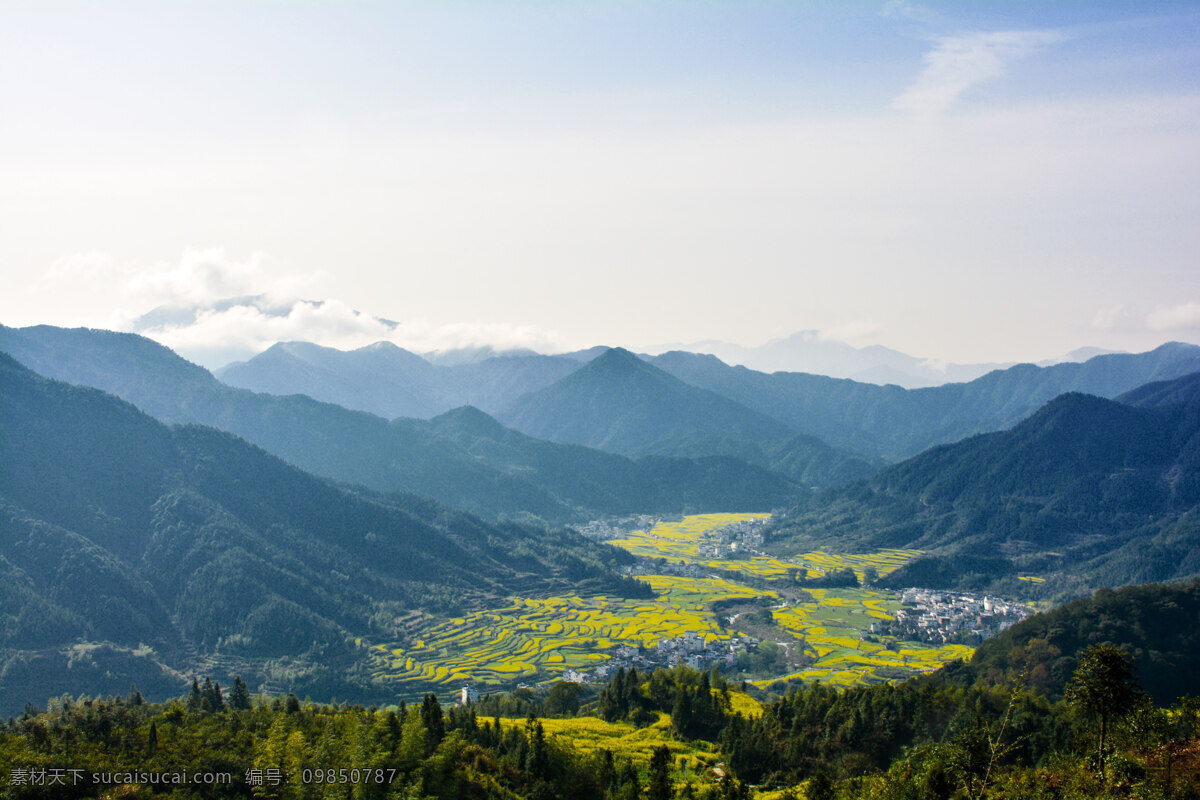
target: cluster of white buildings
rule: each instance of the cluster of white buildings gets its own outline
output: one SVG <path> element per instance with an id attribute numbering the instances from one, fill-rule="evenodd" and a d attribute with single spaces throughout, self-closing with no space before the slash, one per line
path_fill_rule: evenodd
<path id="1" fill-rule="evenodd" d="M 623 537 L 635 530 L 650 531 L 660 519 L 651 515 L 633 515 L 633 516 L 616 519 L 593 520 L 585 524 L 571 526 L 579 533 L 589 538 L 601 541 L 605 541 Z"/>
<path id="2" fill-rule="evenodd" d="M 891 622 L 881 621 L 871 625 L 870 634 L 885 635 L 900 639 L 939 644 L 952 643 L 975 644 L 1032 615 L 1032 608 L 992 596 L 914 588 L 902 590 L 901 597 L 902 607 Z"/>
<path id="3" fill-rule="evenodd" d="M 764 542 L 764 531 L 771 518 L 764 517 L 746 520 L 707 530 L 702 533 L 698 545 L 698 551 L 701 556 L 716 559 L 723 559 L 735 554 L 756 551 Z"/>
<path id="4" fill-rule="evenodd" d="M 624 573 L 630 575 L 668 575 L 697 578 L 714 577 L 713 570 L 697 564 L 692 564 L 661 559 L 640 559 L 637 563 L 624 568 Z"/>

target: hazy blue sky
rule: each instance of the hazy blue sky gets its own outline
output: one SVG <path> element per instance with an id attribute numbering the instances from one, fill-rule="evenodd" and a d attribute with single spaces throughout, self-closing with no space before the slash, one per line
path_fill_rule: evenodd
<path id="1" fill-rule="evenodd" d="M 1085 345 L 1141 350 L 1171 339 L 1200 342 L 1200 8 L 1195 3 L 423 2 L 0 2 L 0 322 L 127 327 L 154 306 L 204 304 L 226 297 L 271 293 L 275 316 L 244 304 L 205 314 L 193 325 L 157 328 L 155 337 L 198 359 L 227 347 L 260 348 L 278 339 L 310 339 L 345 348 L 387 336 L 416 349 L 484 341 L 562 349 L 601 343 L 634 346 L 717 338 L 749 345 L 814 327 L 853 344 L 881 343 L 921 356 L 961 361 L 1041 359 Z M 366 314 L 401 322 L 390 333 Z"/>

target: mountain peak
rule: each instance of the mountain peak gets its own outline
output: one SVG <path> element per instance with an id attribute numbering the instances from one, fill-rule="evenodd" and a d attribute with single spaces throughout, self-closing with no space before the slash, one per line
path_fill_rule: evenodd
<path id="1" fill-rule="evenodd" d="M 602 366 L 616 365 L 620 364 L 627 365 L 640 365 L 644 363 L 636 354 L 622 347 L 612 347 L 599 355 L 590 362 L 591 365 Z"/>
<path id="2" fill-rule="evenodd" d="M 450 428 L 471 433 L 482 436 L 495 437 L 504 433 L 507 429 L 500 423 L 488 414 L 473 406 L 465 405 L 448 411 L 431 419 L 430 424 L 436 431 L 443 432 Z"/>

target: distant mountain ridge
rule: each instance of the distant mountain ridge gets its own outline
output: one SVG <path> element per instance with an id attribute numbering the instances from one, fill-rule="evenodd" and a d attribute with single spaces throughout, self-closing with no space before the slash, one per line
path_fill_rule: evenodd
<path id="1" fill-rule="evenodd" d="M 711 454 L 730 456 L 777 471 L 808 484 L 826 485 L 868 473 L 876 466 L 852 453 L 839 452 L 814 437 L 802 437 L 787 425 L 720 395 L 688 384 L 626 350 L 614 347 L 554 384 L 523 396 L 497 416 L 501 421 L 532 436 L 558 442 L 580 444 L 634 457 L 645 455 L 696 456 Z"/>
<path id="2" fill-rule="evenodd" d="M 1083 362 L 1040 367 L 1025 364 L 993 372 L 968 383 L 912 390 L 798 373 L 767 374 L 727 365 L 712 356 L 673 352 L 641 360 L 683 381 L 683 386 L 638 370 L 631 353 L 624 370 L 612 370 L 608 378 L 586 378 L 594 350 L 556 356 L 491 356 L 450 367 L 433 365 L 388 343 L 346 352 L 293 342 L 270 348 L 256 367 L 264 388 L 280 391 L 295 389 L 341 404 L 395 409 L 403 407 L 425 419 L 463 404 L 478 406 L 533 436 L 599 447 L 625 455 L 728 455 L 786 475 L 805 486 L 825 487 L 868 473 L 882 464 L 901 460 L 932 446 L 1011 426 L 1061 392 L 1080 391 L 1112 397 L 1146 383 L 1200 370 L 1200 347 L 1171 342 L 1145 354 L 1106 354 Z M 171 368 L 172 384 L 189 395 L 161 402 L 149 376 L 127 381 L 98 374 L 102 370 L 71 354 L 68 337 L 41 326 L 10 334 L 0 331 L 32 366 L 55 377 L 88 383 L 122 394 L 167 421 L 197 421 L 230 429 L 257 442 L 313 471 L 375 486 L 420 491 L 481 513 L 498 513 L 478 501 L 480 474 L 463 493 L 421 483 L 380 481 L 379 473 L 396 467 L 380 460 L 368 468 L 343 458 L 335 469 L 326 462 L 338 452 L 327 434 L 317 443 L 266 431 L 282 421 L 248 421 L 246 404 L 200 369 L 181 361 Z M 138 372 L 130 354 L 111 351 L 96 331 L 88 355 L 118 372 Z M 630 379 L 640 373 L 640 390 L 598 393 L 600 383 Z M 135 349 L 151 361 L 167 351 L 143 340 Z M 314 413 L 300 398 L 276 399 L 302 416 Z M 269 380 L 272 361 L 279 361 L 290 382 Z M 591 380 L 590 399 L 569 396 Z M 322 448 L 320 460 L 303 448 Z M 344 416 L 338 426 L 359 427 Z M 447 452 L 437 455 L 430 464 L 446 461 Z M 548 403 L 542 410 L 527 410 L 538 403 Z M 460 467 L 478 472 L 479 463 Z"/>
<path id="3" fill-rule="evenodd" d="M 550 384 L 580 367 L 580 361 L 569 356 L 549 356 L 532 353 L 493 353 L 490 349 L 476 357 L 469 354 L 443 354 L 445 361 L 436 363 L 384 341 L 348 352 L 302 342 L 278 343 L 249 361 L 230 364 L 216 371 L 217 378 L 231 386 L 274 395 L 302 394 L 354 410 L 366 411 L 388 419 L 405 416 L 426 419 L 454 408 L 470 404 L 493 414 L 527 392 Z"/>
<path id="4" fill-rule="evenodd" d="M 550 387 L 531 392 L 500 413 L 498 418 L 529 434 L 552 441 L 577 443 L 630 455 L 661 453 L 664 448 L 673 448 L 678 437 L 726 437 L 740 447 L 744 442 L 752 446 L 790 438 L 792 431 L 785 425 L 716 394 L 689 385 L 648 364 L 626 349 L 612 348 Z M 616 424 L 604 426 L 602 418 L 618 407 Z M 649 419 L 634 418 L 630 410 L 636 408 L 637 413 L 655 418 Z"/>
<path id="5" fill-rule="evenodd" d="M 805 330 L 752 347 L 714 340 L 656 348 L 653 352 L 681 351 L 704 355 L 714 355 L 725 363 L 767 373 L 780 372 L 800 372 L 881 385 L 891 384 L 911 389 L 972 380 L 993 370 L 1009 367 L 1012 363 L 957 364 L 915 357 L 880 345 L 858 347 L 833 339 L 816 330 Z"/>
<path id="6" fill-rule="evenodd" d="M 321 400 L 390 417 L 398 414 L 427 418 L 465 404 L 477 407 L 538 437 L 583 444 L 625 454 L 730 454 L 786 474 L 808 486 L 825 486 L 863 474 L 882 463 L 900 461 L 927 448 L 977 433 L 1008 428 L 1061 392 L 1080 391 L 1110 398 L 1150 381 L 1173 378 L 1200 369 L 1200 347 L 1171 342 L 1145 354 L 1116 354 L 1086 347 L 1053 362 L 1007 366 L 969 381 L 913 390 L 799 372 L 766 373 L 727 364 L 714 356 L 678 351 L 640 358 L 691 385 L 714 393 L 743 407 L 739 412 L 721 411 L 721 419 L 734 424 L 715 437 L 709 415 L 686 413 L 677 421 L 643 407 L 638 430 L 625 441 L 613 425 L 632 431 L 635 427 L 628 405 L 637 395 L 610 394 L 611 408 L 602 413 L 598 395 L 586 402 L 597 428 L 570 430 L 570 403 L 539 420 L 538 413 L 521 411 L 526 404 L 550 401 L 523 397 L 546 389 L 609 350 L 601 347 L 564 355 L 496 354 L 487 347 L 441 354 L 453 366 L 428 364 L 388 343 L 346 352 L 299 343 L 279 344 L 254 359 L 221 372 L 226 382 L 273 394 L 303 393 Z M 764 415 L 806 438 L 782 446 L 783 434 L 765 437 L 747 428 L 749 411 Z M 661 386 L 663 400 L 687 408 L 697 397 Z M 834 347 L 811 331 L 786 340 Z M 613 372 L 613 381 L 628 379 Z"/>
<path id="7" fill-rule="evenodd" d="M 302 396 L 277 397 L 229 387 L 159 344 L 132 334 L 42 326 L 17 330 L 0 326 L 0 348 L 43 376 L 94 387 L 118 395 L 164 422 L 205 424 L 234 433 L 315 474 L 384 491 L 411 491 L 490 518 L 530 516 L 556 522 L 579 521 L 606 515 L 753 508 L 771 508 L 790 503 L 800 489 L 783 477 L 729 458 L 692 463 L 658 459 L 640 463 L 581 448 L 552 445 L 553 453 L 530 439 L 521 446 L 540 456 L 526 455 L 520 468 L 502 459 L 493 464 L 461 443 L 441 436 L 433 425 L 416 419 L 387 420 Z M 619 481 L 608 489 L 578 481 L 577 474 L 593 471 Z M 705 479 L 695 486 L 688 481 L 699 474 Z"/>
<path id="8" fill-rule="evenodd" d="M 956 441 L 973 434 L 1008 428 L 1031 414 L 1055 396 L 1073 391 L 1111 398 L 1149 382 L 1179 377 L 1200 370 L 1200 346 L 1169 342 L 1144 354 L 1105 354 L 1081 363 L 1066 363 L 1043 367 L 1026 364 L 995 371 L 970 382 L 910 390 L 800 373 L 761 373 L 741 367 L 730 367 L 714 357 L 681 352 L 666 353 L 649 359 L 650 363 L 695 386 L 708 389 L 791 426 L 795 431 L 819 438 L 831 446 L 896 462 L 936 445 Z"/>

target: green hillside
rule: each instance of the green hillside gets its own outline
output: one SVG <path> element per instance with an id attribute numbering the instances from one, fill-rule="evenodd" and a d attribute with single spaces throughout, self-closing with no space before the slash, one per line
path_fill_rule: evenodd
<path id="1" fill-rule="evenodd" d="M 1086 395 L 1068 393 L 1009 431 L 980 435 L 952 445 L 944 445 L 801 504 L 773 534 L 771 550 L 782 552 L 836 542 L 839 548 L 869 551 L 887 547 L 911 547 L 935 552 L 887 576 L 890 585 L 989 587 L 1015 593 L 1076 594 L 1083 588 L 1186 577 L 1200 574 L 1200 415 L 1195 401 L 1156 409 L 1141 409 Z M 1039 583 L 1017 580 L 1023 575 L 1046 580 Z"/>
<path id="2" fill-rule="evenodd" d="M 420 497 L 349 490 L 313 477 L 229 434 L 197 426 L 169 428 L 110 395 L 41 378 L 4 355 L 0 358 L 0 569 L 4 572 L 0 643 L 0 692 L 7 712 L 61 691 L 109 692 L 126 688 L 131 675 L 145 675 L 147 692 L 170 685 L 202 663 L 240 667 L 269 683 L 342 696 L 372 696 L 382 691 L 352 669 L 366 655 L 355 640 L 362 635 L 395 636 L 399 617 L 414 609 L 458 611 L 496 602 L 515 590 L 534 595 L 590 592 L 643 595 L 647 588 L 611 572 L 627 556 L 567 531 L 491 524 Z"/>

